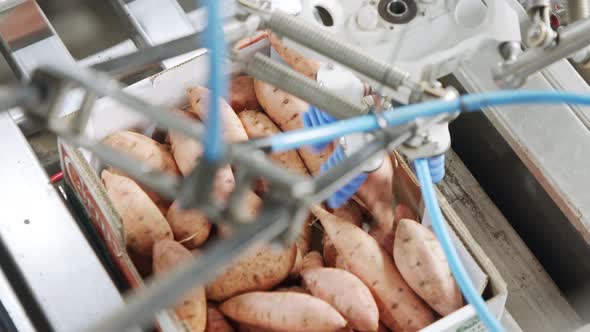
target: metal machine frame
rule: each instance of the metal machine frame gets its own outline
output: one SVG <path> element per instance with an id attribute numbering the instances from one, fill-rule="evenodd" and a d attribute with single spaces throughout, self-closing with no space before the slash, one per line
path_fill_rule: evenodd
<path id="1" fill-rule="evenodd" d="M 48 128 L 70 142 L 93 151 L 101 159 L 133 176 L 139 181 L 172 198 L 180 197 L 187 206 L 203 208 L 214 220 L 220 217 L 237 228 L 232 238 L 213 244 L 202 256 L 172 273 L 168 279 L 150 281 L 147 292 L 132 294 L 126 307 L 110 319 L 93 327 L 90 331 L 122 330 L 134 325 L 148 323 L 156 311 L 174 304 L 175 300 L 194 284 L 208 280 L 241 251 L 256 241 L 280 240 L 286 242 L 293 240 L 309 206 L 325 199 L 336 189 L 349 181 L 368 159 L 386 149 L 392 149 L 405 142 L 418 131 L 450 118 L 439 117 L 394 128 L 383 128 L 375 133 L 376 139 L 331 170 L 314 179 L 294 175 L 271 163 L 256 149 L 264 149 L 268 143 L 265 139 L 229 147 L 222 162 L 240 164 L 240 169 L 236 176 L 236 190 L 225 207 L 215 204 L 202 195 L 203 187 L 200 194 L 193 189 L 195 183 L 211 185 L 209 175 L 221 165 L 204 163 L 183 181 L 146 169 L 137 169 L 130 159 L 86 138 L 82 133 L 95 99 L 99 96 L 108 96 L 133 109 L 139 110 L 155 122 L 197 140 L 202 140 L 203 128 L 121 91 L 121 86 L 108 77 L 90 70 L 74 69 L 61 63 L 45 63 L 36 69 L 29 84 L 11 91 L 12 98 L 2 100 L 5 106 L 23 105 L 28 118 Z M 447 91 L 425 82 L 417 81 L 388 63 L 368 57 L 355 49 L 319 33 L 301 21 L 285 13 L 263 11 L 259 1 L 239 1 L 245 11 L 242 19 L 224 26 L 228 41 L 236 41 L 263 24 L 271 29 L 330 57 L 352 69 L 368 81 L 396 90 L 401 87 L 435 98 L 443 98 Z M 195 32 L 183 15 L 175 1 L 169 1 L 170 16 L 178 25 L 177 32 L 153 37 L 146 25 L 150 16 L 141 17 L 140 0 L 129 2 L 117 1 L 120 9 L 133 18 L 131 22 L 137 29 L 136 43 L 147 48 L 93 65 L 97 69 L 116 75 L 132 72 L 160 62 L 164 68 L 174 63 L 169 59 L 199 48 L 200 31 Z M 244 61 L 248 73 L 312 103 L 338 118 L 345 118 L 371 112 L 370 108 L 332 92 L 313 81 L 259 54 L 248 61 L 234 57 L 235 61 Z M 242 216 L 239 207 L 246 189 L 257 176 L 264 176 L 276 189 L 267 196 L 259 220 L 253 223 Z M 474 77 L 492 77 L 483 73 L 484 65 L 501 61 L 498 51 L 482 48 L 482 54 L 490 61 L 466 66 L 455 73 L 469 91 L 494 90 L 493 81 Z M 533 75 L 527 82 L 528 86 L 554 88 L 577 79 L 573 91 L 585 91 L 589 88 L 567 63 L 556 63 L 564 71 L 557 76 L 550 68 L 542 75 Z M 587 45 L 577 37 L 586 27 L 588 20 L 562 31 L 565 46 L 553 45 L 556 50 L 542 51 L 562 57 Z M 537 65 L 528 65 L 530 55 L 542 48 L 536 48 L 520 57 L 509 57 L 496 73 L 496 79 L 505 79 L 507 70 L 518 75 L 529 75 Z M 79 113 L 67 124 L 58 115 L 64 99 L 73 87 L 81 89 L 84 95 Z M 490 110 L 487 114 L 504 127 L 505 136 L 515 135 L 513 112 L 497 112 Z M 571 209 L 571 203 L 590 201 L 590 196 L 574 192 L 563 208 Z M 13 47 L 4 44 L 4 54 L 18 64 L 22 55 Z M 549 187 L 572 186 L 571 179 L 559 176 Z M 590 143 L 587 127 L 576 125 L 576 130 Z M 42 320 L 32 321 L 40 326 L 53 324 Z M 300 37 L 303 30 L 303 35 L 318 37 L 312 40 Z M 572 117 L 566 112 L 559 117 L 568 120 Z M 51 41 L 60 46 L 58 36 Z M 543 68 L 549 62 L 542 62 L 538 68 Z M 553 81 L 548 84 L 546 79 L 550 75 Z M 558 57 L 547 56 L 553 61 Z"/>

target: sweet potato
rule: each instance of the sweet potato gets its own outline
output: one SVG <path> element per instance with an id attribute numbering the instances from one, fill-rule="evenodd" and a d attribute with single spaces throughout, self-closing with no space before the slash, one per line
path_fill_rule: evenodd
<path id="1" fill-rule="evenodd" d="M 319 252 L 315 251 L 311 251 L 303 258 L 302 271 L 304 271 L 310 269 L 320 268 L 324 267 L 324 263 L 322 257 Z"/>
<path id="2" fill-rule="evenodd" d="M 256 95 L 260 104 L 270 119 L 280 127 L 284 131 L 294 130 L 303 128 L 302 114 L 308 110 L 308 104 L 302 100 L 297 98 L 262 81 L 254 79 L 254 86 Z M 321 166 L 331 154 L 333 150 L 333 145 L 331 144 L 320 153 L 313 152 L 306 148 L 302 148 L 298 150 L 300 155 L 311 174 L 319 174 Z"/>
<path id="3" fill-rule="evenodd" d="M 385 157 L 383 163 L 379 169 L 369 174 L 367 180 L 359 189 L 357 193 L 359 197 L 369 210 L 382 234 L 381 238 L 383 242 L 380 242 L 381 246 L 388 247 L 391 242 L 392 244 L 395 233 L 394 213 L 393 202 L 393 166 L 390 158 Z"/>
<path id="4" fill-rule="evenodd" d="M 248 110 L 242 112 L 238 115 L 250 139 L 266 137 L 273 135 L 281 131 L 277 126 L 264 112 Z M 299 154 L 295 151 L 289 151 L 281 153 L 271 154 L 270 159 L 289 170 L 298 174 L 304 175 L 308 175 L 309 173 L 304 163 Z M 309 251 L 312 227 L 310 218 L 309 217 L 303 227 L 301 235 L 297 238 L 297 245 L 303 256 Z"/>
<path id="5" fill-rule="evenodd" d="M 437 312 L 444 317 L 463 306 L 463 300 L 459 289 L 451 273 L 446 257 L 440 244 L 433 233 L 426 227 L 416 221 L 408 219 L 402 219 L 397 226 L 396 237 L 393 248 L 394 260 L 401 274 L 413 290 Z"/>
<path id="6" fill-rule="evenodd" d="M 296 256 L 296 247 L 294 245 L 285 250 L 277 250 L 270 247 L 262 247 L 249 252 L 244 256 L 230 266 L 226 271 L 210 284 L 206 286 L 207 298 L 217 301 L 221 301 L 233 296 L 251 291 L 268 290 L 272 288 L 278 284 L 288 276 L 294 264 Z"/>
<path id="7" fill-rule="evenodd" d="M 353 200 L 350 200 L 340 207 L 332 210 L 331 213 L 355 225 L 360 227 L 363 221 L 363 213 L 360 206 Z"/>
<path id="8" fill-rule="evenodd" d="M 360 227 L 363 219 L 363 215 L 360 207 L 357 203 L 350 199 L 347 203 L 339 208 L 331 210 L 333 214 L 355 225 Z M 323 250 L 323 254 L 327 265 L 331 267 L 342 267 L 342 260 L 338 258 L 338 254 L 336 249 L 325 232 L 322 239 Z"/>
<path id="9" fill-rule="evenodd" d="M 296 240 L 297 247 L 298 247 L 304 257 L 310 250 L 313 231 L 313 217 L 311 213 L 305 221 L 302 229 L 300 234 Z"/>
<path id="10" fill-rule="evenodd" d="M 253 77 L 249 76 L 237 76 L 230 81 L 230 105 L 235 112 L 237 113 L 241 112 L 245 110 L 258 110 L 260 107 L 254 91 Z"/>
<path id="11" fill-rule="evenodd" d="M 148 137 L 132 131 L 119 131 L 108 136 L 101 141 L 116 150 L 126 154 L 131 158 L 135 159 L 144 163 L 149 167 L 155 170 L 162 171 L 175 176 L 180 175 L 179 170 L 169 150 L 163 145 Z"/>
<path id="12" fill-rule="evenodd" d="M 208 302 L 207 309 L 207 319 L 205 332 L 234 332 L 233 328 L 225 318 L 222 313 L 218 310 L 216 306 Z"/>
<path id="13" fill-rule="evenodd" d="M 175 160 L 182 175 L 187 176 L 199 161 L 203 153 L 203 146 L 198 142 L 181 134 L 174 131 L 170 131 L 168 137 L 171 148 L 171 152 Z M 200 121 L 195 114 L 179 110 L 174 110 L 172 111 L 187 118 L 188 121 L 195 121 L 200 122 Z"/>
<path id="14" fill-rule="evenodd" d="M 273 332 L 273 331 L 256 327 L 251 326 L 244 324 L 240 324 L 239 327 L 239 332 Z"/>
<path id="15" fill-rule="evenodd" d="M 222 99 L 220 102 L 219 114 L 223 123 L 223 132 L 226 141 L 233 143 L 247 141 L 248 137 L 242 124 L 234 111 L 226 101 Z M 201 87 L 197 87 L 193 88 L 188 88 L 188 93 L 191 109 L 203 122 L 207 117 L 209 104 L 210 92 L 207 88 Z"/>
<path id="16" fill-rule="evenodd" d="M 196 248 L 205 242 L 209 236 L 212 227 L 205 215 L 197 209 L 184 210 L 180 208 L 179 201 L 175 201 L 170 208 L 166 216 L 169 223 L 174 234 L 175 239 L 189 249 L 193 249 Z"/>
<path id="17" fill-rule="evenodd" d="M 264 112 L 252 110 L 248 110 L 242 112 L 238 115 L 250 139 L 272 136 L 272 135 L 282 132 L 279 128 Z M 284 152 L 271 154 L 269 158 L 279 165 L 281 165 L 298 174 L 305 175 L 309 174 L 308 170 L 297 152 L 293 150 Z"/>
<path id="18" fill-rule="evenodd" d="M 204 288 L 201 286 L 190 291 L 186 296 L 175 308 L 176 316 L 188 326 L 191 332 L 201 332 L 205 331 L 207 319 L 207 302 Z M 191 258 L 191 252 L 180 244 L 172 240 L 166 239 L 158 241 L 154 246 L 153 251 L 154 262 L 153 263 L 153 269 L 156 274 L 163 274 L 180 264 Z"/>
<path id="19" fill-rule="evenodd" d="M 252 292 L 234 297 L 221 304 L 220 308 L 223 313 L 232 319 L 240 323 L 278 332 L 332 332 L 347 325 L 345 319 L 333 308 L 327 303 L 310 295 L 292 292 Z"/>
<path id="20" fill-rule="evenodd" d="M 149 257 L 152 257 L 152 247 L 156 241 L 164 239 L 172 239 L 172 232 L 166 220 L 158 208 L 138 185 L 132 179 L 103 170 L 101 176 L 108 195 L 121 219 L 123 226 L 126 244 L 128 248 L 138 254 Z"/>
<path id="21" fill-rule="evenodd" d="M 320 62 L 309 58 L 302 55 L 297 51 L 289 47 L 285 46 L 281 39 L 277 35 L 273 33 L 269 33 L 268 37 L 270 42 L 272 46 L 277 52 L 282 59 L 291 67 L 296 71 L 315 80 L 318 71 L 320 67 Z"/>
<path id="22" fill-rule="evenodd" d="M 349 270 L 343 257 L 339 255 L 337 255 L 334 262 L 334 267 L 340 269 L 348 271 Z"/>
<path id="23" fill-rule="evenodd" d="M 305 269 L 301 274 L 303 280 L 306 287 L 310 290 L 312 295 L 326 301 L 342 314 L 352 328 L 361 331 L 375 331 L 378 327 L 379 315 L 377 306 L 369 289 L 354 275 L 344 270 L 333 268 L 320 268 Z"/>
<path id="24" fill-rule="evenodd" d="M 306 294 L 310 294 L 308 290 L 303 287 L 299 286 L 291 286 L 289 287 L 284 287 L 278 288 L 274 291 L 279 292 L 293 292 Z"/>
<path id="25" fill-rule="evenodd" d="M 161 144 L 150 138 L 135 132 L 129 131 L 119 131 L 108 136 L 102 140 L 103 143 L 120 152 L 125 154 L 131 158 L 143 163 L 154 170 L 161 171 L 173 176 L 179 176 L 180 172 L 172 155 L 169 150 L 165 145 Z M 170 205 L 170 201 L 161 197 L 160 195 L 142 184 L 139 184 L 144 191 L 160 209 L 165 214 Z M 108 169 L 113 173 L 115 172 L 121 175 L 126 175 L 115 169 Z"/>
<path id="26" fill-rule="evenodd" d="M 378 227 L 375 227 L 369 231 L 370 235 L 377 240 L 389 255 L 392 256 L 393 254 L 393 250 L 395 234 L 393 230 L 389 230 Z M 394 214 L 394 225 L 393 229 L 395 229 L 400 220 L 404 218 L 415 220 L 415 215 L 411 209 L 405 205 L 400 203 L 395 207 Z"/>
<path id="27" fill-rule="evenodd" d="M 185 176 L 189 175 L 193 169 L 199 162 L 203 152 L 203 149 L 201 144 L 180 134 L 171 131 L 169 135 L 171 146 L 171 150 L 174 157 L 182 174 Z M 235 180 L 230 166 L 226 165 L 217 171 L 214 184 L 215 188 L 214 193 L 216 199 L 224 201 L 234 189 L 235 185 Z"/>
<path id="28" fill-rule="evenodd" d="M 349 271 L 358 277 L 371 291 L 379 309 L 380 320 L 389 328 L 396 331 L 416 331 L 429 325 L 434 321 L 434 315 L 430 309 L 413 291 L 404 280 L 397 269 L 392 259 L 376 241 L 360 228 L 333 215 L 317 206 L 312 206 L 312 211 L 320 220 L 326 232 L 332 241 L 339 254 L 344 260 Z"/>
<path id="29" fill-rule="evenodd" d="M 332 242 L 326 233 L 324 233 L 322 239 L 322 251 L 325 262 L 327 266 L 334 267 L 337 259 L 338 253 Z"/>
<path id="30" fill-rule="evenodd" d="M 296 249 L 296 256 L 294 264 L 290 272 L 290 276 L 295 278 L 298 277 L 303 267 L 303 256 L 300 249 L 299 249 L 297 245 L 295 245 Z"/>
<path id="31" fill-rule="evenodd" d="M 375 331 L 378 332 L 389 332 L 390 330 L 384 325 L 380 322 L 377 330 Z"/>

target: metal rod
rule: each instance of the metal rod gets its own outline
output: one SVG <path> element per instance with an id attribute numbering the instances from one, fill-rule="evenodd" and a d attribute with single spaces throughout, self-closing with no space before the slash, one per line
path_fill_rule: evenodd
<path id="1" fill-rule="evenodd" d="M 137 325 L 145 326 L 150 323 L 156 312 L 171 307 L 178 303 L 179 299 L 195 286 L 202 285 L 214 278 L 232 261 L 253 245 L 257 243 L 265 243 L 276 237 L 288 227 L 289 216 L 279 205 L 275 206 L 271 201 L 269 206 L 263 209 L 262 214 L 256 223 L 236 227 L 236 234 L 227 239 L 219 240 L 213 244 L 199 256 L 195 256 L 186 264 L 181 265 L 164 277 L 150 280 L 145 288 L 134 292 L 127 298 L 127 305 L 123 310 L 116 312 L 90 328 L 86 332 L 127 331 Z"/>
<path id="2" fill-rule="evenodd" d="M 363 164 L 385 149 L 392 150 L 403 143 L 412 136 L 409 125 L 388 129 L 387 134 L 381 132 L 375 133 L 376 137 L 362 148 L 349 157 L 326 172 L 320 175 L 313 180 L 315 190 L 314 194 L 310 197 L 310 204 L 318 201 L 322 201 L 326 199 L 336 190 L 346 184 L 362 171 Z"/>
<path id="3" fill-rule="evenodd" d="M 571 55 L 590 44 L 590 19 L 585 19 L 574 23 L 559 32 L 557 43 L 554 47 L 540 48 L 529 48 L 514 60 L 505 61 L 501 63 L 495 69 L 493 75 L 494 79 L 500 84 L 509 87 L 515 88 L 521 86 L 526 78 L 530 75 L 562 59 Z"/>
<path id="4" fill-rule="evenodd" d="M 172 176 L 162 172 L 150 169 L 144 164 L 103 144 L 70 135 L 66 133 L 58 133 L 59 136 L 72 143 L 83 148 L 91 149 L 94 154 L 102 161 L 109 165 L 130 175 L 135 180 L 145 185 L 169 199 L 175 200 L 179 195 L 180 181 L 178 177 Z"/>
<path id="5" fill-rule="evenodd" d="M 338 95 L 321 86 L 318 82 L 310 79 L 286 66 L 272 60 L 268 57 L 258 53 L 247 64 L 246 71 L 251 75 L 261 80 L 269 83 L 308 102 L 335 117 L 340 119 L 352 117 L 365 114 L 369 111 L 369 107 L 349 99 L 345 96 Z"/>
<path id="6" fill-rule="evenodd" d="M 195 166 L 188 176 L 184 179 L 181 190 L 180 201 L 181 208 L 190 209 L 194 208 L 199 209 L 203 209 L 210 205 L 212 200 L 211 197 L 212 190 L 217 172 L 220 166 L 220 162 L 212 162 L 201 158 L 200 163 Z"/>
<path id="7" fill-rule="evenodd" d="M 42 331 L 53 332 L 54 329 L 48 318 L 42 308 L 38 300 L 35 296 L 26 280 L 25 276 L 7 247 L 4 240 L 0 235 L 0 260 L 2 263 L 2 270 L 12 289 L 21 303 L 26 314 L 32 324 L 37 331 Z"/>
<path id="8" fill-rule="evenodd" d="M 92 108 L 97 98 L 95 94 L 91 91 L 87 91 L 84 96 L 81 106 L 74 118 L 72 125 L 73 130 L 77 133 L 83 132 L 87 124 L 90 117 Z"/>
<path id="9" fill-rule="evenodd" d="M 243 168 L 239 168 L 238 164 L 238 169 L 234 172 L 235 176 L 235 190 L 231 194 L 229 198 L 228 207 L 228 212 L 231 218 L 241 223 L 245 223 L 250 221 L 248 217 L 244 211 L 244 201 L 246 197 L 251 191 L 252 177 Z"/>
<path id="10" fill-rule="evenodd" d="M 48 75 L 53 78 L 60 80 L 72 81 L 93 92 L 98 96 L 107 96 L 117 101 L 122 105 L 142 114 L 166 128 L 174 128 L 174 130 L 190 138 L 200 141 L 203 136 L 204 128 L 202 124 L 192 121 L 186 121 L 185 117 L 169 111 L 161 107 L 155 106 L 137 97 L 124 92 L 121 85 L 106 75 L 84 68 L 72 66 L 45 66 L 39 69 L 40 74 Z"/>
<path id="11" fill-rule="evenodd" d="M 6 111 L 19 106 L 26 105 L 33 105 L 38 103 L 40 99 L 40 94 L 39 90 L 35 87 L 30 85 L 22 85 L 18 86 L 4 86 L 0 87 L 0 111 Z"/>
<path id="12" fill-rule="evenodd" d="M 266 157 L 263 152 L 242 147 L 230 145 L 228 148 L 235 164 L 239 165 L 248 171 L 251 176 L 263 176 L 273 187 L 273 191 L 282 191 L 289 196 L 300 197 L 307 195 L 312 192 L 312 186 L 310 177 L 297 174 L 275 164 Z"/>
<path id="13" fill-rule="evenodd" d="M 93 65 L 92 68 L 101 71 L 106 72 L 113 76 L 121 76 L 126 74 L 148 66 L 158 65 L 161 61 L 205 47 L 204 32 L 197 32 L 192 34 L 154 46 L 141 49 L 135 52 L 112 59 Z M 228 43 L 234 43 L 250 34 L 258 26 L 260 19 L 252 16 L 243 22 L 239 21 L 233 21 L 224 25 L 223 31 Z"/>
<path id="14" fill-rule="evenodd" d="M 329 33 L 313 24 L 299 17 L 294 16 L 280 10 L 272 11 L 267 24 L 271 30 L 332 59 L 342 64 L 374 82 L 382 84 L 395 90 L 402 86 L 407 86 L 413 89 L 413 83 L 409 81 L 409 74 L 385 62 L 372 57 L 366 54 L 360 49 L 338 39 Z"/>

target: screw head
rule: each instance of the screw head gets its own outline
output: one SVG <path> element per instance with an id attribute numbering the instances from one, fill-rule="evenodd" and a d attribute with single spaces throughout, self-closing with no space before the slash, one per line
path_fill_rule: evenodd
<path id="1" fill-rule="evenodd" d="M 540 23 L 535 23 L 528 29 L 527 34 L 527 38 L 530 45 L 534 47 L 538 47 L 538 46 L 542 45 L 545 40 L 547 33 L 545 26 Z"/>

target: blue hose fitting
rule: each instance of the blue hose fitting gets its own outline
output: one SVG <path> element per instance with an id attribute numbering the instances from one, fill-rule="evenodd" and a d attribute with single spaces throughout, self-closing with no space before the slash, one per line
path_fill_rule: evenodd
<path id="1" fill-rule="evenodd" d="M 440 154 L 440 155 L 432 157 L 430 157 L 427 159 L 431 177 L 434 184 L 439 183 L 444 178 L 445 172 L 445 156 L 444 154 Z"/>

